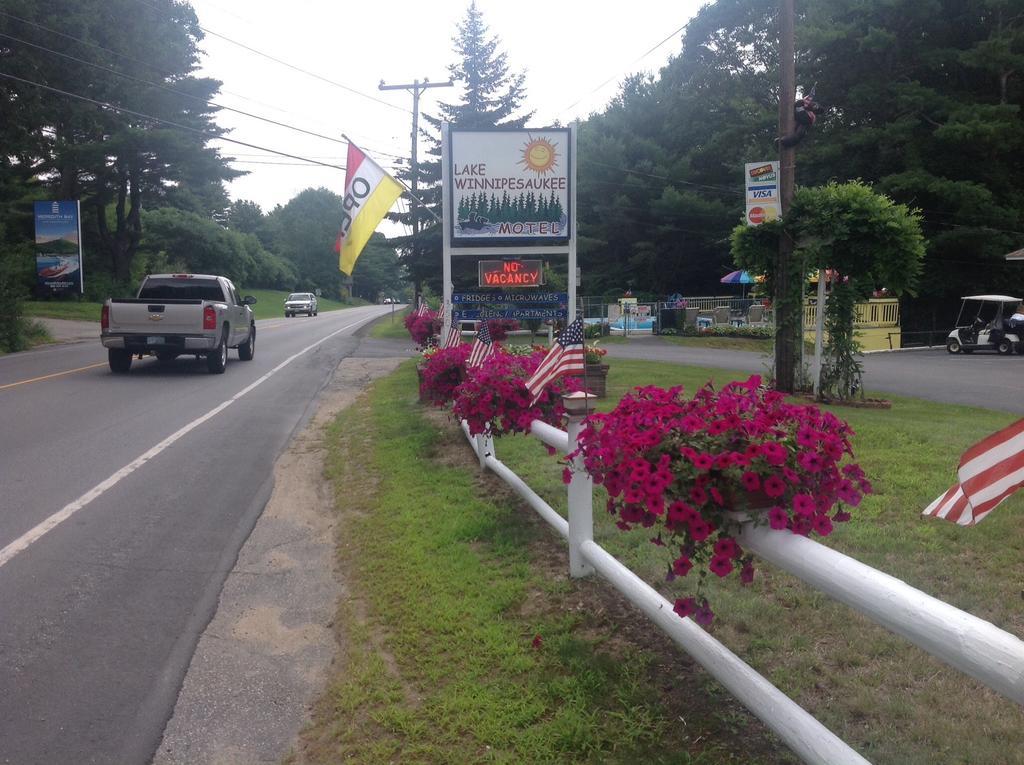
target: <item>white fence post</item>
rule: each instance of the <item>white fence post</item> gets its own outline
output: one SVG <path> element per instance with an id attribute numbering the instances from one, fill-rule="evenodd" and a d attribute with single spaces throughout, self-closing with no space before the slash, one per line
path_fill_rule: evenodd
<path id="1" fill-rule="evenodd" d="M 488 433 L 483 434 L 479 434 L 474 437 L 476 450 L 479 462 L 480 470 L 486 470 L 486 460 L 487 456 L 494 455 L 494 445 L 493 436 Z"/>
<path id="2" fill-rule="evenodd" d="M 584 470 L 582 457 L 577 456 L 571 461 L 570 468 L 572 474 L 568 489 L 569 560 L 571 577 L 576 578 L 587 576 L 593 573 L 595 568 L 584 559 L 581 548 L 583 543 L 593 540 L 593 478 Z M 567 434 L 570 450 L 576 450 L 583 420 L 589 410 L 589 405 L 596 397 L 584 392 L 563 395 L 562 400 L 568 414 Z"/>

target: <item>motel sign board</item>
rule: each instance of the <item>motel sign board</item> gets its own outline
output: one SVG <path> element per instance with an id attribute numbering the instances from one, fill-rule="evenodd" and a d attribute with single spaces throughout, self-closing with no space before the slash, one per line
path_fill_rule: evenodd
<path id="1" fill-rule="evenodd" d="M 449 173 L 450 229 L 452 246 L 565 245 L 570 238 L 571 186 L 572 173 L 570 143 L 571 137 L 569 128 L 531 130 L 525 129 L 462 130 L 450 127 Z"/>

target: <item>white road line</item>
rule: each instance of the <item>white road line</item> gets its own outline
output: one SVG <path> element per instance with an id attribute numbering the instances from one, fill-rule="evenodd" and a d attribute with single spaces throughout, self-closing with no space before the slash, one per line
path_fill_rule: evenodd
<path id="1" fill-rule="evenodd" d="M 128 476 L 157 456 L 171 445 L 205 422 L 210 419 L 247 394 L 299 357 L 340 333 L 378 317 L 371 316 L 365 319 L 348 324 L 294 354 L 230 398 L 186 425 L 85 493 L 0 550 L 0 568 L 5 565 L 16 556 Z"/>

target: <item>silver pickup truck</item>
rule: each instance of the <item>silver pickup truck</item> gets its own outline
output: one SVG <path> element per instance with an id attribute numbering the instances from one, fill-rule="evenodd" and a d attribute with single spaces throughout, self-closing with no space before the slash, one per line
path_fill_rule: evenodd
<path id="1" fill-rule="evenodd" d="M 160 362 L 170 362 L 180 355 L 204 356 L 210 373 L 224 373 L 229 348 L 237 348 L 240 360 L 247 361 L 254 357 L 256 330 L 251 305 L 257 301 L 255 297 L 240 298 L 236 287 L 226 277 L 201 274 L 154 274 L 144 278 L 136 298 L 108 299 L 103 305 L 101 319 L 101 342 L 108 350 L 109 368 L 115 373 L 128 373 L 134 355 L 154 354 Z"/>

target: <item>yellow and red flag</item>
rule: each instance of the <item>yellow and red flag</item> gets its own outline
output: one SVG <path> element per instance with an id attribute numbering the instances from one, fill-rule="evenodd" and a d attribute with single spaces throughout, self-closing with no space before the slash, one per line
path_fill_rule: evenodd
<path id="1" fill-rule="evenodd" d="M 404 188 L 355 145 L 349 141 L 342 223 L 335 245 L 335 250 L 339 255 L 339 270 L 350 276 L 356 261 L 365 245 L 381 220 L 402 192 Z"/>

